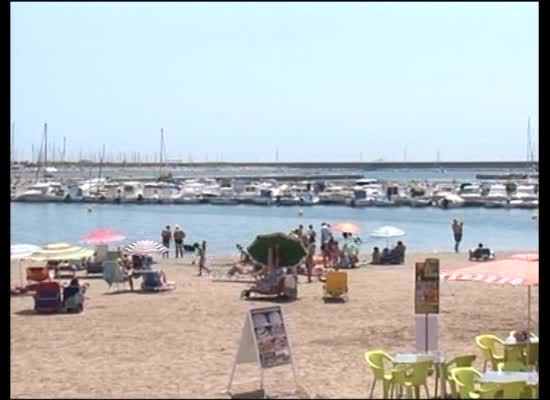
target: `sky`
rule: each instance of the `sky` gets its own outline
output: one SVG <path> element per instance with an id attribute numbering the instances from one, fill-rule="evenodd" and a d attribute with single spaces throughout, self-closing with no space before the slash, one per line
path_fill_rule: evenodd
<path id="1" fill-rule="evenodd" d="M 16 159 L 30 159 L 33 145 L 37 154 L 41 142 L 44 122 L 48 123 L 48 142 L 60 150 L 65 136 L 67 158 L 101 152 L 103 144 L 112 158 L 139 152 L 158 159 L 160 151 L 160 129 L 164 129 L 167 160 L 276 161 L 314 161 L 435 161 L 439 153 L 440 161 L 526 160 L 528 117 L 535 146 L 538 142 L 538 3 L 235 3 L 11 3 L 11 106 L 13 149 Z"/>

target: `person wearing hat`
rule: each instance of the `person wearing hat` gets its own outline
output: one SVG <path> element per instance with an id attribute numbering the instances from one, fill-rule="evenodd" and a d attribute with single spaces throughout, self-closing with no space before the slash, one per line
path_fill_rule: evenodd
<path id="1" fill-rule="evenodd" d="M 180 257 L 183 258 L 183 243 L 185 236 L 186 236 L 184 231 L 179 228 L 179 225 L 176 225 L 173 233 L 173 237 L 175 245 L 175 257 L 178 258 Z"/>

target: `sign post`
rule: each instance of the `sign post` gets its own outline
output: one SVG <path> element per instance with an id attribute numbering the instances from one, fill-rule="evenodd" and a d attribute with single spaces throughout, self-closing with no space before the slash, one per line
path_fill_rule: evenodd
<path id="1" fill-rule="evenodd" d="M 263 378 L 264 378 L 264 370 L 284 365 L 291 365 L 296 391 L 298 388 L 297 379 L 291 351 L 290 344 L 286 329 L 286 325 L 282 311 L 281 306 L 270 306 L 272 307 L 252 308 L 247 312 L 239 346 L 235 360 L 231 372 L 227 391 L 230 395 L 230 392 L 237 364 L 252 363 L 256 363 L 259 369 L 260 375 L 260 390 L 265 394 Z"/>
<path id="2" fill-rule="evenodd" d="M 439 259 L 429 258 L 422 262 L 417 262 L 415 266 L 415 314 L 417 314 L 417 326 L 416 330 L 417 340 L 417 351 L 420 344 L 420 340 L 423 335 L 424 338 L 423 348 L 425 352 L 432 350 L 437 350 L 437 336 L 438 332 L 437 321 L 437 315 L 439 312 Z M 418 316 L 424 314 L 424 326 L 422 326 Z M 429 333 L 431 330 L 436 340 L 429 340 Z M 436 314 L 431 320 L 429 314 Z"/>

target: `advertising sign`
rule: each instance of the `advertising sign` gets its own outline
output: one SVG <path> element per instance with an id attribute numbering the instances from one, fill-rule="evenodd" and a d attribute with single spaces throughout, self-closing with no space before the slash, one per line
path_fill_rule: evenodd
<path id="1" fill-rule="evenodd" d="M 439 314 L 439 259 L 433 259 L 427 259 L 423 262 L 416 262 L 415 281 L 415 314 Z"/>
<path id="2" fill-rule="evenodd" d="M 274 307 L 257 308 L 250 311 L 260 362 L 261 368 L 271 368 L 277 366 L 288 364 L 291 362 L 290 350 L 285 326 L 280 306 L 272 306 Z"/>

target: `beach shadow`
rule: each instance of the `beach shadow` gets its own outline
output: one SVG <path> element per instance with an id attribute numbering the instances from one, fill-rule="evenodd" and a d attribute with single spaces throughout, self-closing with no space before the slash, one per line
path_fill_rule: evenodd
<path id="1" fill-rule="evenodd" d="M 78 315 L 81 313 L 74 313 L 58 311 L 58 312 L 45 313 L 41 313 L 37 312 L 33 309 L 28 309 L 19 311 L 13 313 L 19 316 L 46 316 L 44 317 L 52 316 L 73 315 Z"/>
<path id="2" fill-rule="evenodd" d="M 344 298 L 340 297 L 336 297 L 338 298 L 324 298 L 322 299 L 325 304 L 342 304 L 347 302 Z"/>
<path id="3" fill-rule="evenodd" d="M 269 302 L 279 304 L 286 304 L 296 302 L 300 300 L 299 298 L 295 299 L 293 299 L 282 297 L 271 297 L 267 296 L 265 297 L 252 297 L 243 299 L 242 300 L 256 302 L 254 301 L 261 302 Z"/>
<path id="4" fill-rule="evenodd" d="M 103 294 L 108 296 L 124 294 L 133 293 L 138 293 L 139 291 L 140 290 L 136 290 L 132 291 L 131 289 L 125 289 L 121 290 L 107 292 Z"/>

